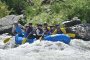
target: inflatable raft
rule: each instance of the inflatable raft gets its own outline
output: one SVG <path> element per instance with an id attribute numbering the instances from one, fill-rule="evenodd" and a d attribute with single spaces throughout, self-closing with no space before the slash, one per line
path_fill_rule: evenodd
<path id="1" fill-rule="evenodd" d="M 65 44 L 69 44 L 70 42 L 70 37 L 66 35 L 62 34 L 54 34 L 56 35 L 53 35 L 45 36 L 44 39 L 46 41 L 58 42 L 56 41 L 64 42 Z M 25 43 L 24 39 L 25 41 L 24 37 L 20 36 L 18 34 L 15 36 L 15 40 L 16 44 L 23 44 L 24 41 Z M 32 39 L 27 39 L 27 41 L 25 42 L 32 43 L 37 39 L 34 38 Z"/>
<path id="2" fill-rule="evenodd" d="M 54 34 L 56 35 L 51 35 L 44 37 L 44 40 L 56 42 L 57 41 L 64 42 L 65 44 L 69 44 L 71 39 L 70 38 L 70 37 L 64 34 Z"/>
<path id="3" fill-rule="evenodd" d="M 36 40 L 35 38 L 31 39 L 24 38 L 23 36 L 18 36 L 20 35 L 16 34 L 15 39 L 15 43 L 18 44 L 24 44 L 25 42 L 32 43 Z"/>

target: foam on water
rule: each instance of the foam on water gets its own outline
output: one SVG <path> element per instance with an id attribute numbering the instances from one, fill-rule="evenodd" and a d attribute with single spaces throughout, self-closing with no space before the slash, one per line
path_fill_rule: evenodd
<path id="1" fill-rule="evenodd" d="M 90 60 L 90 41 L 85 41 L 78 39 L 72 39 L 72 42 L 71 40 L 70 45 L 65 44 L 61 42 L 57 42 L 43 41 L 40 42 L 39 40 L 36 41 L 32 44 L 27 43 L 19 46 L 20 47 L 14 48 L 13 49 L 14 45 L 15 42 L 13 38 L 15 37 L 12 38 L 13 41 L 12 41 L 6 45 L 4 43 L 3 45 L 2 39 L 4 39 L 0 37 L 1 41 L 0 39 L 0 47 L 1 45 L 0 54 L 0 60 Z"/>

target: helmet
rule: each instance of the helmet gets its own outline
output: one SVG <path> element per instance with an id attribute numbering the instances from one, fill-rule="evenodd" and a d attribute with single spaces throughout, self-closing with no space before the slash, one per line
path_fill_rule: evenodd
<path id="1" fill-rule="evenodd" d="M 42 24 L 37 24 L 38 26 L 42 26 Z"/>
<path id="2" fill-rule="evenodd" d="M 60 26 L 60 24 L 56 24 L 55 26 Z"/>
<path id="3" fill-rule="evenodd" d="M 44 25 L 49 25 L 46 23 L 44 23 Z"/>
<path id="4" fill-rule="evenodd" d="M 32 25 L 32 23 L 29 23 L 29 25 Z"/>

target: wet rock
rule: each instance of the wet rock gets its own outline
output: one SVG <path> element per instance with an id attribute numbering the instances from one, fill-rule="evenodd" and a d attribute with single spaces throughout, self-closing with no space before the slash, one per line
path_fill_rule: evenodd
<path id="1" fill-rule="evenodd" d="M 70 27 L 76 25 L 81 24 L 81 20 L 79 19 L 77 18 L 79 17 L 75 17 L 73 18 L 71 19 L 73 20 L 66 21 L 62 23 L 65 27 Z"/>
<path id="2" fill-rule="evenodd" d="M 76 25 L 72 27 L 70 27 L 70 30 L 77 35 L 77 38 L 82 38 L 84 40 L 90 40 L 90 24 L 78 24 L 80 25 Z"/>
<path id="3" fill-rule="evenodd" d="M 79 20 L 73 20 L 69 21 L 66 21 L 62 23 L 66 26 L 64 27 L 69 27 L 79 24 L 81 24 L 81 21 Z"/>
<path id="4" fill-rule="evenodd" d="M 10 33 L 11 35 L 12 26 L 14 23 L 14 21 L 17 21 L 21 18 L 23 18 L 23 15 L 15 16 L 17 15 L 10 15 L 8 16 L 7 16 L 3 18 L 0 19 L 0 34 L 6 33 Z"/>

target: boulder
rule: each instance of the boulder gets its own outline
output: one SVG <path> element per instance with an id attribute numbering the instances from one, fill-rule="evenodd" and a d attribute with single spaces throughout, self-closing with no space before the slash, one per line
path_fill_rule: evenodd
<path id="1" fill-rule="evenodd" d="M 69 20 L 71 21 L 66 21 L 62 23 L 65 27 L 70 27 L 76 25 L 81 24 L 81 21 L 79 20 Z"/>
<path id="2" fill-rule="evenodd" d="M 81 20 L 77 17 L 73 17 L 75 18 L 72 18 L 72 20 L 69 20 L 62 23 L 65 27 L 70 27 L 76 25 L 81 24 Z"/>
<path id="3" fill-rule="evenodd" d="M 69 31 L 70 31 L 76 34 L 78 36 L 75 38 L 80 38 L 86 40 L 90 40 L 90 24 L 80 24 L 78 25 L 74 25 L 76 26 L 69 27 Z"/>
<path id="4" fill-rule="evenodd" d="M 14 21 L 17 21 L 21 18 L 23 18 L 23 15 L 17 15 L 19 16 L 14 15 L 11 15 L 4 17 L 0 19 L 0 34 L 7 33 L 8 33 L 12 34 L 11 30 L 12 32 L 12 27 L 14 23 Z"/>

